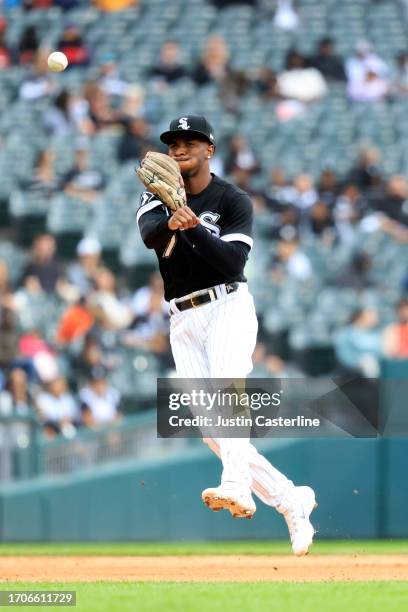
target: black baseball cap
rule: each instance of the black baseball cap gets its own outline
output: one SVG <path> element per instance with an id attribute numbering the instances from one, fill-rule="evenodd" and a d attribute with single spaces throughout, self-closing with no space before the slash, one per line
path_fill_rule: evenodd
<path id="1" fill-rule="evenodd" d="M 193 115 L 185 115 L 173 120 L 170 124 L 168 131 L 162 133 L 160 136 L 161 141 L 169 145 L 173 137 L 183 134 L 189 134 L 196 137 L 203 138 L 211 144 L 215 145 L 214 131 L 211 125 L 203 116 Z"/>

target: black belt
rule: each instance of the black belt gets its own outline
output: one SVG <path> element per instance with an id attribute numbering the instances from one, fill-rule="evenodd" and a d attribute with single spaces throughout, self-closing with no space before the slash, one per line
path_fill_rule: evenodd
<path id="1" fill-rule="evenodd" d="M 218 299 L 215 287 L 206 290 L 206 292 L 202 294 L 188 298 L 179 302 L 176 301 L 175 303 L 179 311 L 184 311 L 191 308 L 195 308 L 210 302 Z M 239 286 L 238 281 L 233 283 L 227 283 L 224 285 L 226 290 L 227 295 L 234 292 L 238 290 Z"/>

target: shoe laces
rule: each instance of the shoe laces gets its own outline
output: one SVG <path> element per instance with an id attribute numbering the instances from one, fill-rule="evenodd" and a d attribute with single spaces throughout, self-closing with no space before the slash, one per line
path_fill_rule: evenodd
<path id="1" fill-rule="evenodd" d="M 292 540 L 298 532 L 300 528 L 300 524 L 299 524 L 302 519 L 298 510 L 300 510 L 294 506 L 290 507 L 284 514 L 289 530 L 290 535 Z"/>

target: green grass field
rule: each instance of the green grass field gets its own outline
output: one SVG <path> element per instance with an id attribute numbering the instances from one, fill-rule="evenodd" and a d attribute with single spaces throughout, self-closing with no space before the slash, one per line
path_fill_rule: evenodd
<path id="1" fill-rule="evenodd" d="M 74 542 L 52 543 L 0 543 L 0 556 L 29 555 L 113 555 L 117 556 L 126 555 L 148 556 L 153 555 L 161 556 L 168 555 L 215 555 L 219 554 L 244 555 L 271 555 L 292 554 L 289 541 L 263 541 L 181 542 L 170 543 L 156 542 L 127 542 L 119 543 L 104 542 L 78 543 Z M 408 554 L 408 544 L 407 540 L 348 541 L 343 540 L 339 541 L 318 541 L 313 544 L 313 554 Z"/>
<path id="2" fill-rule="evenodd" d="M 385 582 L 345 582 L 289 583 L 279 582 L 263 583 L 203 583 L 102 582 L 90 583 L 46 583 L 8 582 L 0 584 L 0 590 L 76 590 L 77 596 L 77 609 L 85 612 L 170 611 L 196 612 L 246 610 L 297 612 L 360 612 L 403 612 L 408 609 L 408 582 Z M 0 556 L 23 555 L 179 555 L 232 554 L 246 555 L 290 554 L 287 542 L 263 542 L 179 543 L 126 543 L 0 544 Z M 313 548 L 313 554 L 408 554 L 408 545 L 407 541 L 318 542 Z M 22 606 L 18 610 L 32 610 L 32 607 Z M 44 610 L 51 608 L 35 607 Z"/>
<path id="3" fill-rule="evenodd" d="M 133 583 L 112 582 L 92 584 L 71 583 L 57 584 L 7 583 L 7 587 L 0 585 L 3 590 L 77 590 L 77 608 L 64 608 L 89 612 L 116 612 L 155 611 L 171 612 L 175 610 L 185 612 L 195 612 L 245 610 L 251 612 L 256 610 L 265 611 L 274 610 L 288 612 L 396 612 L 405 612 L 408 608 L 408 588 L 406 583 L 373 582 L 369 583 L 354 582 L 350 583 L 301 583 L 297 584 L 279 583 L 179 583 Z M 18 610 L 33 610 L 40 609 L 22 606 Z M 40 608 L 45 610 L 53 608 Z"/>

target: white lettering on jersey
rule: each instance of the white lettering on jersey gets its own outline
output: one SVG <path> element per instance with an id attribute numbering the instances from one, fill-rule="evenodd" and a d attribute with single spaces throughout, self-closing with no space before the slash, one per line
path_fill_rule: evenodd
<path id="1" fill-rule="evenodd" d="M 191 129 L 190 128 L 190 126 L 188 124 L 188 118 L 186 117 L 182 117 L 179 119 L 179 123 L 178 128 L 185 130 Z"/>
<path id="2" fill-rule="evenodd" d="M 220 218 L 219 214 L 206 211 L 200 214 L 199 217 L 201 221 L 201 225 L 208 231 L 212 234 L 218 237 L 220 236 L 221 229 L 215 222 Z"/>

